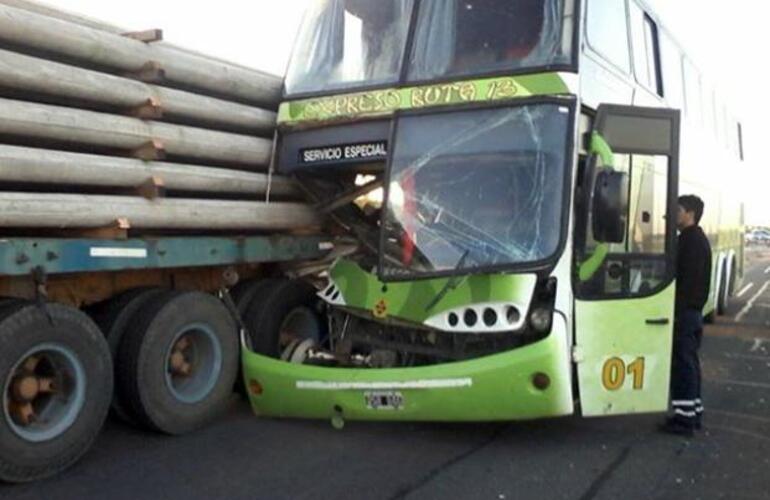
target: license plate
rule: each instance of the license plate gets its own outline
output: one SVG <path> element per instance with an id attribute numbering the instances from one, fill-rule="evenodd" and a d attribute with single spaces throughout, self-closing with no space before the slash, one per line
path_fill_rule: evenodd
<path id="1" fill-rule="evenodd" d="M 400 392 L 390 391 L 379 391 L 377 392 L 368 392 L 364 393 L 365 401 L 368 409 L 375 410 L 401 410 L 404 406 L 404 397 Z"/>

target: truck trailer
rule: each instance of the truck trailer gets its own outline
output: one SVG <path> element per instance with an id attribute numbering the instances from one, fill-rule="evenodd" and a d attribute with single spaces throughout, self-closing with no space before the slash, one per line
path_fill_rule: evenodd
<path id="1" fill-rule="evenodd" d="M 70 466 L 91 447 L 109 411 L 140 427 L 176 436 L 204 426 L 226 408 L 239 372 L 240 311 L 259 299 L 265 284 L 282 285 L 280 264 L 320 258 L 329 248 L 319 234 L 320 219 L 293 182 L 269 171 L 276 114 L 282 83 L 280 78 L 164 43 L 160 31 L 129 32 L 34 2 L 0 1 L 0 362 L 0 481 L 23 482 L 50 476 Z"/>

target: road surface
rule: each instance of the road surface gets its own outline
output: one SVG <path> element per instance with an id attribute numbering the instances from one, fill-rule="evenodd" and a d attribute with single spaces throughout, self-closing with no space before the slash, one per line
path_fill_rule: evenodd
<path id="1" fill-rule="evenodd" d="M 510 424 L 378 424 L 349 422 L 344 431 L 335 431 L 328 422 L 255 419 L 244 402 L 234 397 L 231 412 L 214 426 L 190 436 L 172 438 L 145 433 L 111 420 L 93 450 L 79 464 L 59 477 L 27 486 L 0 486 L 2 500 L 41 499 L 344 499 L 632 499 L 767 499 L 770 488 L 770 250 L 750 252 L 745 280 L 726 316 L 707 328 L 702 354 L 707 429 L 692 441 L 655 432 L 660 416 L 641 416 L 594 419 L 569 418 Z"/>

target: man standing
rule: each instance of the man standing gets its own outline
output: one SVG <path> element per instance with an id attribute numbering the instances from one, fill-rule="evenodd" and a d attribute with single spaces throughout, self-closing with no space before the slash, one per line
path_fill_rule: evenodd
<path id="1" fill-rule="evenodd" d="M 701 373 L 698 352 L 702 340 L 703 320 L 702 311 L 708 299 L 710 286 L 712 259 L 711 248 L 707 238 L 699 225 L 704 209 L 704 202 L 696 196 L 688 195 L 679 198 L 678 226 L 680 233 L 678 241 L 676 277 L 677 281 L 675 311 L 675 329 L 673 347 L 671 383 L 671 397 L 674 416 L 668 419 L 660 428 L 664 432 L 692 437 L 695 429 L 700 429 L 703 410 L 701 398 Z"/>

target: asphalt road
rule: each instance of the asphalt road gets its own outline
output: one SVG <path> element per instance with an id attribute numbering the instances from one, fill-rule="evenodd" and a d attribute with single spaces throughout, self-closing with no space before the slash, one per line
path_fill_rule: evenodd
<path id="1" fill-rule="evenodd" d="M 378 424 L 349 422 L 344 431 L 334 431 L 328 422 L 257 420 L 244 402 L 234 398 L 230 413 L 218 423 L 189 437 L 171 438 L 145 433 L 111 420 L 93 450 L 76 466 L 58 478 L 30 485 L 0 487 L 0 499 L 244 499 L 607 499 L 767 499 L 770 491 L 770 250 L 750 253 L 742 294 L 733 302 L 726 316 L 707 329 L 702 355 L 707 430 L 691 440 L 659 434 L 654 429 L 661 416 L 641 416 L 594 419 L 569 418 L 512 424 Z"/>

